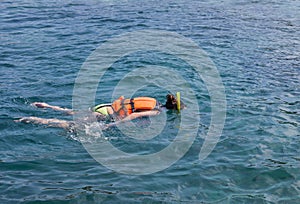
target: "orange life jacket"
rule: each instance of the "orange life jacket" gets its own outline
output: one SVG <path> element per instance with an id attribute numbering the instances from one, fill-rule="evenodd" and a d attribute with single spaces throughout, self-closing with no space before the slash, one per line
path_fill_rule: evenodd
<path id="1" fill-rule="evenodd" d="M 122 95 L 120 98 L 116 100 L 112 103 L 112 107 L 116 115 L 122 118 L 123 118 L 133 113 L 133 112 L 137 112 L 153 110 L 156 106 L 157 102 L 156 99 L 148 97 L 138 97 L 130 99 L 125 99 Z"/>

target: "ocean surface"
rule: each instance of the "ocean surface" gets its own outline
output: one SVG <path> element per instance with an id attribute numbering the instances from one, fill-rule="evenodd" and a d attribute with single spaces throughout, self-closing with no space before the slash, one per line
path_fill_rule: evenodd
<path id="1" fill-rule="evenodd" d="M 293 0 L 266 0 L 182 1 L 93 0 L 61 1 L 2 0 L 0 4 L 0 162 L 0 203 L 165 203 L 300 203 L 300 12 L 300 2 Z M 186 63 L 170 56 L 141 53 L 124 56 L 108 69 L 98 89 L 96 102 L 103 103 L 111 99 L 112 93 L 120 78 L 137 67 L 157 65 L 179 71 L 183 78 L 190 83 L 198 102 L 200 119 L 196 138 L 186 154 L 172 165 L 160 171 L 145 175 L 125 174 L 110 169 L 96 161 L 88 152 L 82 143 L 95 139 L 92 133 L 79 136 L 73 132 L 43 125 L 18 123 L 13 121 L 25 116 L 73 120 L 70 116 L 48 109 L 39 109 L 29 104 L 37 101 L 59 106 L 71 108 L 75 80 L 86 59 L 103 43 L 119 35 L 142 30 L 170 31 L 191 40 L 206 52 L 217 68 L 225 89 L 227 107 L 225 124 L 220 138 L 212 152 L 203 160 L 199 160 L 198 156 L 209 128 L 212 115 L 210 95 L 204 83 Z M 116 128 L 106 131 L 105 135 L 99 136 L 123 151 L 139 155 L 145 155 L 159 151 L 173 142 L 179 115 L 171 111 L 166 111 L 167 123 L 162 135 L 153 140 L 140 140 L 126 137 Z M 150 86 L 140 88 L 135 94 L 154 97 L 163 102 L 167 91 Z M 141 128 L 149 126 L 150 121 L 146 118 L 136 122 Z M 183 101 L 189 101 L 181 91 Z"/>

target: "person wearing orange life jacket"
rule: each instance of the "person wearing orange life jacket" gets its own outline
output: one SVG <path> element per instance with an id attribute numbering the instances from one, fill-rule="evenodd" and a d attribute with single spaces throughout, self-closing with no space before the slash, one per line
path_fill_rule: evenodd
<path id="1" fill-rule="evenodd" d="M 114 101 L 110 104 L 102 104 L 98 105 L 91 109 L 98 120 L 103 120 L 118 121 L 111 125 L 111 126 L 116 124 L 120 122 L 123 122 L 137 118 L 147 116 L 151 116 L 159 114 L 163 108 L 176 110 L 185 108 L 185 106 L 182 102 L 178 104 L 176 97 L 171 94 L 166 95 L 167 100 L 164 106 L 154 98 L 146 97 L 135 97 L 137 98 L 126 99 L 122 96 L 118 99 Z M 71 126 L 74 125 L 74 121 L 68 121 L 56 119 L 49 119 L 34 117 L 24 117 L 18 120 L 14 120 L 17 122 L 33 123 L 38 124 L 43 124 L 48 125 L 54 127 L 59 127 L 67 129 Z M 71 115 L 76 114 L 73 110 L 57 106 L 53 106 L 46 103 L 36 102 L 31 105 L 40 108 L 49 108 L 55 110 L 64 112 Z M 177 105 L 180 104 L 180 106 Z"/>
<path id="2" fill-rule="evenodd" d="M 153 98 L 147 97 L 139 97 L 128 99 L 126 99 L 122 96 L 111 104 L 101 104 L 94 107 L 93 111 L 98 113 L 102 115 L 110 117 L 114 121 L 125 121 L 132 120 L 139 117 L 147 116 L 151 116 L 159 114 L 162 110 L 162 108 L 177 110 L 177 100 L 174 95 L 168 93 L 166 103 L 163 105 Z M 179 109 L 183 109 L 185 106 L 182 102 Z"/>
<path id="3" fill-rule="evenodd" d="M 153 110 L 154 111 L 159 111 L 161 106 L 159 102 L 156 99 L 148 97 L 138 97 L 129 99 L 125 99 L 124 96 L 122 96 L 116 100 L 111 104 L 101 104 L 96 106 L 92 109 L 93 111 L 102 114 L 100 115 L 109 116 L 111 119 L 116 120 L 121 120 L 133 114 L 134 115 L 141 115 L 141 112 L 145 112 L 143 114 L 144 116 L 146 111 L 148 114 L 152 115 Z M 148 111 L 152 111 L 151 113 Z"/>

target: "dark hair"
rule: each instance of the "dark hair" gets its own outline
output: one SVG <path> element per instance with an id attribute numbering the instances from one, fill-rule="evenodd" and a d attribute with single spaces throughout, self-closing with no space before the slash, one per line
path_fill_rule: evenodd
<path id="1" fill-rule="evenodd" d="M 166 96 L 167 100 L 165 106 L 168 110 L 169 109 L 177 110 L 177 100 L 174 95 L 170 94 L 169 94 Z M 180 101 L 181 105 L 180 104 L 180 109 L 182 109 L 186 106 Z"/>

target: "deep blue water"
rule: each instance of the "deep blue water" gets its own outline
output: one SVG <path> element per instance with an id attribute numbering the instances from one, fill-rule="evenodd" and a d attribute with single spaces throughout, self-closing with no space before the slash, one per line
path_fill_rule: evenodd
<path id="1" fill-rule="evenodd" d="M 300 198 L 300 52 L 300 2 L 291 0 L 283 1 L 235 1 L 231 0 L 219 1 L 108 1 L 7 1 L 0 3 L 0 91 L 1 95 L 0 106 L 0 148 L 0 203 L 138 203 L 300 203 Z M 74 83 L 80 68 L 90 54 L 105 41 L 120 34 L 143 29 L 155 29 L 175 32 L 192 40 L 200 47 L 207 52 L 217 67 L 225 87 L 227 106 L 227 116 L 222 135 L 213 152 L 203 161 L 197 159 L 211 119 L 210 96 L 204 85 L 194 88 L 199 103 L 201 119 L 197 137 L 192 146 L 184 157 L 165 170 L 148 175 L 126 175 L 108 169 L 94 160 L 89 154 L 75 135 L 64 130 L 37 125 L 16 123 L 12 120 L 25 116 L 34 116 L 48 118 L 73 119 L 68 116 L 54 111 L 34 108 L 29 103 L 40 101 L 71 108 Z M 140 154 L 145 154 L 164 147 L 173 140 L 172 136 L 174 129 L 170 128 L 165 137 L 160 137 L 152 143 L 140 142 L 133 144 L 131 139 L 120 136 L 120 132 L 113 130 L 106 135 L 114 145 L 125 151 Z M 123 58 L 112 66 L 126 74 L 132 67 L 161 62 L 158 58 L 142 54 L 137 56 Z M 194 75 L 186 64 L 166 57 L 161 65 L 180 70 L 182 75 L 194 85 L 201 80 Z M 99 90 L 99 102 L 106 102 L 117 83 L 116 73 L 111 72 L 107 74 L 103 89 Z M 165 91 L 150 87 L 139 90 L 138 94 L 154 96 L 163 102 Z M 176 114 L 167 112 L 169 125 L 176 124 Z"/>

